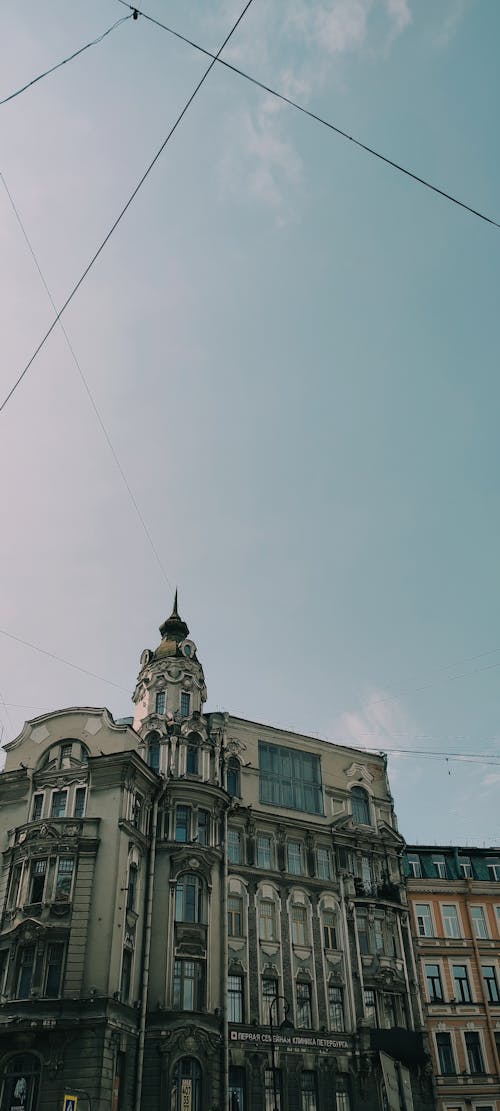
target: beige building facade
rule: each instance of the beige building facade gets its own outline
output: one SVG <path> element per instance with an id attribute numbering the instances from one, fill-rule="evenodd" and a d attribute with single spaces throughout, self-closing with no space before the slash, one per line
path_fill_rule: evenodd
<path id="1" fill-rule="evenodd" d="M 206 687 L 197 648 L 177 610 L 177 598 L 171 615 L 160 628 L 161 644 L 142 653 L 132 718 L 116 723 L 107 710 L 75 708 L 37 717 L 7 748 L 7 763 L 0 777 L 0 1086 L 0 1111 L 45 1111 L 62 1106 L 65 1093 L 78 1095 L 78 1111 L 223 1111 L 356 1111 L 361 1108 L 420 1111 L 433 1105 L 423 1021 L 402 870 L 403 841 L 397 829 L 384 758 L 205 709 Z"/>

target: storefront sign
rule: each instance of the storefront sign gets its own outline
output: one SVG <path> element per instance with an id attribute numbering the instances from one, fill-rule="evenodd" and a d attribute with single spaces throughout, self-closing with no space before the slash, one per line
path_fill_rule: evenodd
<path id="1" fill-rule="evenodd" d="M 279 1029 L 273 1032 L 273 1039 L 275 1047 L 298 1052 L 314 1052 L 329 1053 L 344 1052 L 352 1049 L 352 1039 L 344 1035 L 334 1036 L 309 1034 L 300 1032 L 283 1033 Z M 269 1028 L 262 1030 L 255 1028 L 246 1030 L 239 1028 L 230 1030 L 229 1036 L 230 1041 L 251 1046 L 261 1046 L 267 1048 L 271 1047 L 271 1037 Z"/>

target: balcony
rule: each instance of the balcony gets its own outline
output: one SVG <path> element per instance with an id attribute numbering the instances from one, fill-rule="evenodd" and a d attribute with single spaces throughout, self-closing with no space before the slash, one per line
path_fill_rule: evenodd
<path id="1" fill-rule="evenodd" d="M 401 888 L 398 884 L 385 880 L 381 882 L 377 883 L 372 882 L 368 883 L 358 877 L 354 877 L 354 888 L 355 896 L 364 898 L 395 902 L 401 905 L 403 901 Z"/>

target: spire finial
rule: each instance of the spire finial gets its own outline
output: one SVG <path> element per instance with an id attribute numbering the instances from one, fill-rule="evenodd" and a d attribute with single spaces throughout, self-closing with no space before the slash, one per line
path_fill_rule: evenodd
<path id="1" fill-rule="evenodd" d="M 173 609 L 172 614 L 172 616 L 179 616 L 178 613 L 178 590 L 176 586 L 175 592 Z"/>
<path id="2" fill-rule="evenodd" d="M 160 627 L 160 631 L 163 638 L 167 637 L 176 640 L 178 643 L 189 635 L 189 630 L 187 625 L 180 617 L 178 610 L 178 591 L 176 587 L 175 591 L 173 607 L 171 615 Z"/>

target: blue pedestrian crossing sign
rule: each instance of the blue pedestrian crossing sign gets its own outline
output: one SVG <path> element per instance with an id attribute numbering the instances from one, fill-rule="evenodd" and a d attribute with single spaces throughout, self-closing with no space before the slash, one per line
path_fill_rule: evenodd
<path id="1" fill-rule="evenodd" d="M 64 1099 L 63 1107 L 63 1111 L 77 1111 L 78 1097 L 74 1095 L 69 1094 L 65 1094 Z"/>

